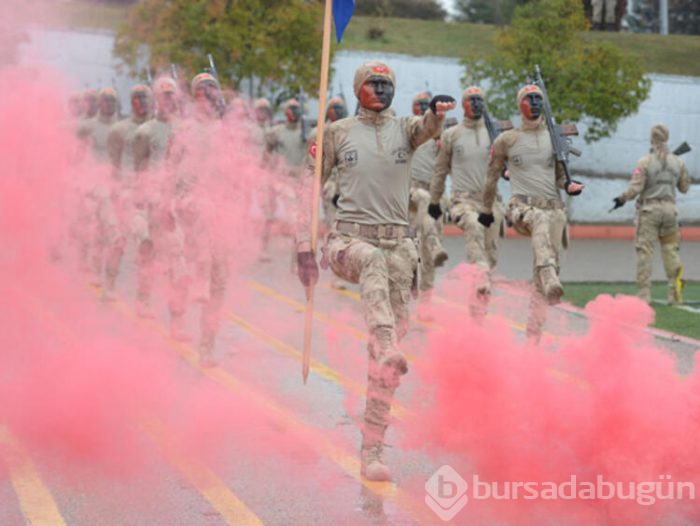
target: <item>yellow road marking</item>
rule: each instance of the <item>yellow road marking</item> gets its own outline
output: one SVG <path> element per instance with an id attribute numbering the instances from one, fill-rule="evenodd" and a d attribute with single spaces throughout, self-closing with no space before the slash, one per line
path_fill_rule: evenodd
<path id="1" fill-rule="evenodd" d="M 157 422 L 152 420 L 142 426 L 150 438 L 161 450 L 168 461 L 182 472 L 186 478 L 215 509 L 228 524 L 239 526 L 262 526 L 263 522 L 236 496 L 214 472 L 199 462 L 185 456 L 181 450 L 173 441 L 169 439 L 163 427 Z"/>
<path id="2" fill-rule="evenodd" d="M 249 287 L 280 302 L 285 304 L 300 312 L 304 312 L 305 305 L 289 297 L 279 293 L 273 289 L 253 280 L 249 280 L 247 283 Z M 363 341 L 368 341 L 367 334 L 346 324 L 338 322 L 329 316 L 314 310 L 314 318 L 329 325 L 337 328 L 343 332 Z"/>
<path id="3" fill-rule="evenodd" d="M 228 312 L 229 319 L 245 330 L 254 337 L 264 342 L 278 352 L 299 361 L 303 358 L 302 353 L 290 345 L 276 338 L 250 322 L 232 312 Z M 352 392 L 357 396 L 361 398 L 365 398 L 365 386 L 346 378 L 335 370 L 316 360 L 311 360 L 310 370 L 320 377 L 337 384 Z M 408 414 L 408 410 L 396 401 L 392 405 L 392 414 L 398 418 L 403 418 Z"/>
<path id="4" fill-rule="evenodd" d="M 28 454 L 18 441 L 14 438 L 6 427 L 0 425 L 0 452 L 6 453 L 2 459 L 9 471 L 11 483 L 17 496 L 23 514 L 28 525 L 35 526 L 65 526 L 66 524 L 50 491 L 43 481 Z"/>
<path id="5" fill-rule="evenodd" d="M 417 505 L 422 499 L 404 492 L 392 483 L 383 483 L 367 481 L 360 474 L 360 463 L 356 455 L 351 456 L 322 435 L 322 430 L 309 427 L 294 415 L 279 407 L 276 403 L 244 381 L 238 379 L 221 367 L 202 367 L 198 362 L 198 354 L 191 346 L 171 340 L 162 325 L 154 321 L 144 322 L 155 328 L 164 340 L 176 351 L 178 355 L 200 372 L 204 376 L 216 382 L 235 394 L 244 396 L 249 401 L 259 406 L 267 413 L 294 432 L 297 436 L 334 463 L 346 473 L 376 495 L 393 500 L 400 507 L 419 520 L 420 524 L 437 524 L 436 517 L 427 507 Z M 113 306 L 129 319 L 138 319 L 135 313 L 125 307 L 122 302 L 116 301 Z"/>
<path id="6" fill-rule="evenodd" d="M 161 450 L 169 462 L 182 472 L 185 477 L 213 507 L 228 524 L 234 525 L 257 526 L 263 525 L 262 521 L 227 487 L 223 481 L 204 465 L 183 455 L 172 440 L 168 438 L 161 424 L 152 418 L 147 421 L 141 422 L 141 428 L 147 435 Z M 27 297 L 43 314 L 43 319 L 50 324 L 54 331 L 71 341 L 76 341 L 74 335 L 65 324 L 58 320 L 53 312 L 49 310 L 47 306 L 33 297 Z M 198 360 L 197 353 L 191 350 L 187 360 Z M 63 522 L 38 522 L 35 524 L 63 525 Z M 97 289 L 93 287 L 93 292 L 98 293 Z"/>

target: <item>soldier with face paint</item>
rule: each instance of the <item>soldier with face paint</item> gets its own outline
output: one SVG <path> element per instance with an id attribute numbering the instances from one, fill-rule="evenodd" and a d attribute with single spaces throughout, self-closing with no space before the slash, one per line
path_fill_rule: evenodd
<path id="1" fill-rule="evenodd" d="M 550 136 L 543 118 L 543 100 L 541 90 L 535 85 L 526 85 L 518 92 L 517 101 L 522 118 L 520 127 L 500 134 L 493 144 L 478 222 L 488 228 L 495 222 L 494 206 L 498 181 L 507 162 L 512 195 L 506 213 L 516 231 L 532 239 L 534 259 L 533 264 L 533 280 L 534 288 L 527 328 L 528 336 L 538 339 L 545 321 L 546 303 L 557 304 L 564 292 L 559 277 L 559 258 L 567 221 L 565 205 L 560 196 L 559 189 L 563 189 L 570 195 L 579 195 L 585 186 L 575 181 L 567 182 L 563 167 L 556 162 Z"/>
<path id="2" fill-rule="evenodd" d="M 390 108 L 395 90 L 395 75 L 385 63 L 370 61 L 360 66 L 355 73 L 353 86 L 360 105 L 358 115 L 330 123 L 324 135 L 321 184 L 325 183 L 336 167 L 339 198 L 335 224 L 326 238 L 322 266 L 329 265 L 335 274 L 351 283 L 359 283 L 365 319 L 370 333 L 368 384 L 361 447 L 361 474 L 369 480 L 384 481 L 392 477 L 383 459 L 384 437 L 389 424 L 391 403 L 401 375 L 407 373 L 407 362 L 397 343 L 407 333 L 411 292 L 415 287 L 418 257 L 409 221 L 410 160 L 417 147 L 440 133 L 445 112 L 455 107 L 454 98 L 436 95 L 430 102 L 430 109 L 421 117 L 398 118 Z M 318 278 L 318 269 L 309 242 L 310 206 L 299 217 L 297 240 L 299 278 L 304 286 L 312 286 Z M 313 164 L 309 164 L 300 199 L 308 203 L 313 187 Z M 310 146 L 311 159 L 315 158 L 316 144 Z"/>
<path id="3" fill-rule="evenodd" d="M 302 119 L 301 107 L 299 103 L 296 99 L 290 99 L 285 103 L 284 110 L 285 117 L 287 122 L 273 127 L 270 131 L 268 141 L 271 150 L 279 154 L 286 164 L 286 171 L 288 175 L 296 177 L 299 168 L 302 164 L 304 160 L 306 152 L 306 145 L 302 134 L 301 117 Z"/>
<path id="4" fill-rule="evenodd" d="M 188 339 L 184 329 L 185 282 L 187 275 L 183 254 L 184 239 L 175 219 L 172 209 L 172 196 L 165 186 L 166 166 L 170 153 L 170 144 L 175 134 L 175 127 L 179 125 L 180 96 L 177 84 L 171 77 L 160 77 L 154 83 L 154 96 L 156 104 L 155 117 L 140 125 L 135 132 L 133 144 L 134 164 L 137 173 L 133 193 L 134 214 L 132 219 L 131 230 L 138 247 L 137 301 L 139 314 L 145 317 L 151 317 L 150 303 L 157 259 L 161 259 L 168 270 L 170 286 L 169 308 L 170 314 L 170 334 L 176 340 Z"/>
<path id="5" fill-rule="evenodd" d="M 77 133 L 79 138 L 87 141 L 94 158 L 99 161 L 103 161 L 107 162 L 109 159 L 107 141 L 112 126 L 118 119 L 118 99 L 116 91 L 112 88 L 103 88 L 100 92 L 98 98 L 98 113 L 93 117 L 83 121 L 78 127 Z M 89 116 L 89 110 L 85 117 Z"/>
<path id="6" fill-rule="evenodd" d="M 427 213 L 430 201 L 430 182 L 438 154 L 441 148 L 441 142 L 439 138 L 433 138 L 419 146 L 412 157 L 411 166 L 410 222 L 416 233 L 419 240 L 421 269 L 420 274 L 420 304 L 417 315 L 420 319 L 428 321 L 433 319 L 427 308 L 430 302 L 435 280 L 435 268 L 443 265 L 448 256 L 442 244 L 442 221 L 432 217 Z M 412 107 L 413 115 L 422 116 L 428 109 L 431 98 L 429 93 L 420 93 L 414 97 Z"/>
<path id="7" fill-rule="evenodd" d="M 105 288 L 112 294 L 128 237 L 131 235 L 131 224 L 134 219 L 134 213 L 141 214 L 140 210 L 134 208 L 133 197 L 133 185 L 135 181 L 135 166 L 133 144 L 137 129 L 152 116 L 152 94 L 150 88 L 144 85 L 137 85 L 132 88 L 130 95 L 132 111 L 131 116 L 113 125 L 108 136 L 108 153 L 112 163 L 114 184 L 113 203 L 120 224 L 121 234 L 109 249 L 107 258 Z"/>
<path id="8" fill-rule="evenodd" d="M 676 189 L 682 193 L 686 193 L 690 185 L 690 178 L 685 164 L 682 159 L 670 152 L 668 148 L 669 130 L 664 124 L 657 124 L 651 128 L 651 152 L 640 159 L 633 173 L 628 189 L 622 194 L 614 199 L 614 208 L 619 208 L 628 201 L 637 197 L 636 237 L 635 242 L 637 261 L 636 279 L 639 297 L 651 303 L 651 290 L 652 259 L 656 240 L 660 243 L 663 262 L 668 280 L 667 299 L 670 305 L 682 302 L 683 268 L 679 256 L 680 233 L 677 208 L 675 203 Z"/>
<path id="9" fill-rule="evenodd" d="M 438 218 L 443 214 L 440 202 L 444 193 L 446 176 L 451 173 L 452 183 L 452 194 L 449 206 L 450 215 L 455 223 L 464 231 L 467 262 L 478 267 L 481 273 L 477 277 L 475 291 L 477 301 L 486 302 L 491 289 L 490 273 L 497 263 L 497 241 L 504 214 L 499 195 L 493 209 L 495 222 L 487 228 L 478 222 L 489 161 L 490 139 L 484 120 L 484 94 L 478 86 L 470 86 L 463 92 L 462 99 L 464 118 L 461 124 L 444 132 L 430 187 L 431 202 L 429 211 L 433 217 Z"/>

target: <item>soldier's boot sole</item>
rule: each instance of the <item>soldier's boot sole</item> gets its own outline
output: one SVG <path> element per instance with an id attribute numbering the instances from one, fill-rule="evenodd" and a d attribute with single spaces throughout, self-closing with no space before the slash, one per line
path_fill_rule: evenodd
<path id="1" fill-rule="evenodd" d="M 398 387 L 400 383 L 400 377 L 408 373 L 408 363 L 404 354 L 400 352 L 394 352 L 384 357 L 379 361 L 380 371 L 380 377 L 385 386 L 392 388 Z"/>
<path id="2" fill-rule="evenodd" d="M 449 257 L 446 251 L 442 250 L 435 255 L 434 260 L 434 266 L 436 267 L 440 267 L 444 265 L 448 258 Z"/>

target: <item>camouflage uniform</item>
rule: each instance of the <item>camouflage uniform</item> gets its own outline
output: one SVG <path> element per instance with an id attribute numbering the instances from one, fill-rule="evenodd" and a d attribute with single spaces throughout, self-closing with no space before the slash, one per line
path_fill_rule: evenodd
<path id="1" fill-rule="evenodd" d="M 325 183 L 336 166 L 339 197 L 335 225 L 326 238 L 322 266 L 329 265 L 334 273 L 352 283 L 359 283 L 365 321 L 370 332 L 368 385 L 361 454 L 363 475 L 372 480 L 386 480 L 391 476 L 382 460 L 384 435 L 389 424 L 391 402 L 400 374 L 405 374 L 407 367 L 405 357 L 397 350 L 397 341 L 407 333 L 411 292 L 416 280 L 418 256 L 409 223 L 408 208 L 410 189 L 410 158 L 418 146 L 439 133 L 443 119 L 428 111 L 423 117 L 399 118 L 388 108 L 378 112 L 362 107 L 357 115 L 330 124 L 325 132 L 321 184 Z M 354 90 L 359 99 L 362 85 L 372 78 L 381 78 L 395 85 L 394 74 L 385 64 L 373 61 L 361 65 L 355 73 Z M 308 243 L 308 217 L 300 214 L 299 247 Z M 311 193 L 309 175 L 305 196 Z M 307 172 L 313 173 L 313 164 Z"/>
<path id="2" fill-rule="evenodd" d="M 660 124 L 653 127 L 651 133 L 651 152 L 640 159 L 633 173 L 629 187 L 618 199 L 623 203 L 637 197 L 636 237 L 635 242 L 637 257 L 636 279 L 639 297 L 651 302 L 651 290 L 652 259 L 656 240 L 660 243 L 663 262 L 668 280 L 668 303 L 677 303 L 681 301 L 681 293 L 683 268 L 679 256 L 680 231 L 678 221 L 678 213 L 675 202 L 676 189 L 683 193 L 688 191 L 690 183 L 688 172 L 684 162 L 678 157 L 669 152 L 667 144 L 669 133 L 666 126 Z"/>
<path id="3" fill-rule="evenodd" d="M 299 103 L 294 99 L 290 99 L 286 103 L 284 108 L 287 122 L 279 124 L 271 128 L 266 135 L 266 145 L 269 158 L 269 165 L 273 172 L 278 174 L 271 183 L 271 191 L 268 195 L 266 214 L 267 218 L 263 233 L 263 252 L 266 260 L 270 257 L 266 255 L 270 234 L 271 226 L 276 216 L 278 201 L 280 199 L 288 217 L 293 217 L 296 211 L 295 190 L 298 184 L 299 174 L 305 158 L 307 149 L 305 140 L 302 136 L 301 109 Z"/>
<path id="4" fill-rule="evenodd" d="M 90 268 L 94 277 L 93 284 L 101 286 L 110 281 L 109 272 L 109 252 L 113 246 L 118 245 L 121 239 L 114 181 L 107 179 L 99 180 L 100 175 L 96 174 L 97 182 L 88 184 L 81 202 L 79 214 L 86 225 L 83 233 L 86 237 L 82 250 L 83 256 L 90 259 Z M 107 163 L 109 159 L 107 141 L 111 128 L 118 119 L 118 101 L 116 91 L 111 88 L 103 88 L 98 95 L 98 113 L 92 118 L 81 121 L 77 129 L 77 137 L 85 142 L 95 161 Z M 111 288 L 102 289 L 105 299 L 110 299 Z"/>
<path id="5" fill-rule="evenodd" d="M 156 116 L 138 127 L 135 132 L 133 143 L 134 167 L 137 173 L 134 184 L 133 195 L 134 214 L 131 219 L 130 230 L 139 248 L 137 299 L 141 310 L 147 315 L 158 259 L 162 261 L 168 273 L 169 283 L 170 334 L 176 339 L 185 339 L 184 318 L 187 270 L 184 260 L 184 235 L 175 220 L 171 190 L 166 183 L 169 172 L 171 143 L 178 125 L 177 112 L 178 87 L 173 79 L 162 77 L 154 82 L 154 92 L 158 107 Z"/>
<path id="6" fill-rule="evenodd" d="M 464 232 L 467 262 L 477 266 L 482 272 L 478 279 L 477 292 L 481 294 L 488 294 L 490 290 L 490 272 L 497 264 L 497 241 L 503 225 L 503 208 L 501 204 L 500 196 L 496 195 L 496 201 L 493 205 L 494 222 L 490 227 L 485 227 L 477 221 L 480 212 L 489 159 L 490 138 L 482 115 L 477 120 L 465 116 L 462 123 L 444 132 L 441 141 L 441 149 L 438 156 L 430 187 L 431 203 L 438 204 L 444 193 L 446 176 L 451 173 L 452 183 L 452 194 L 449 206 L 450 217 Z M 480 89 L 473 87 L 464 91 L 463 100 L 475 94 L 483 96 Z"/>
<path id="7" fill-rule="evenodd" d="M 534 288 L 527 328 L 528 336 L 538 338 L 546 317 L 546 300 L 550 303 L 557 303 L 563 292 L 559 277 L 559 259 L 567 222 L 564 202 L 560 199 L 559 188 L 564 188 L 566 183 L 565 172 L 555 160 L 551 139 L 544 121 L 541 117 L 535 120 L 522 119 L 521 127 L 503 132 L 494 142 L 484 189 L 481 212 L 491 214 L 494 204 L 498 182 L 507 162 L 512 196 L 508 204 L 506 214 L 517 232 L 532 239 L 533 255 L 533 280 Z M 535 86 L 525 86 L 518 94 L 518 105 L 529 92 L 541 95 L 541 91 Z"/>

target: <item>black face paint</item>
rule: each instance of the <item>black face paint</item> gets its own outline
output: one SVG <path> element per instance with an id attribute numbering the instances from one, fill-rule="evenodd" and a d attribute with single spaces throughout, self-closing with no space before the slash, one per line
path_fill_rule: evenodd
<path id="1" fill-rule="evenodd" d="M 420 112 L 421 116 L 422 115 L 426 112 L 429 107 L 429 101 L 427 100 L 421 100 L 417 102 Z"/>
<path id="2" fill-rule="evenodd" d="M 523 113 L 528 119 L 533 120 L 539 118 L 542 112 L 543 100 L 541 95 L 537 93 L 528 93 L 523 100 L 524 109 Z"/>
<path id="3" fill-rule="evenodd" d="M 382 77 L 374 77 L 366 81 L 366 84 L 370 86 L 372 89 L 376 98 L 382 103 L 384 109 L 388 108 L 392 103 L 394 95 L 394 86 L 390 81 Z"/>
<path id="4" fill-rule="evenodd" d="M 117 101 L 113 97 L 109 96 L 107 97 L 103 97 L 100 102 L 100 113 L 105 116 L 112 116 L 116 111 L 117 105 Z"/>
<path id="5" fill-rule="evenodd" d="M 145 93 L 140 91 L 133 94 L 132 97 L 132 108 L 135 114 L 140 117 L 147 115 L 150 111 L 150 101 L 148 95 Z"/>
<path id="6" fill-rule="evenodd" d="M 339 120 L 347 117 L 349 115 L 345 106 L 341 104 L 335 104 L 330 107 L 334 115 L 334 120 Z"/>
<path id="7" fill-rule="evenodd" d="M 483 101 L 481 97 L 473 96 L 469 98 L 470 115 L 469 116 L 472 120 L 477 120 L 482 117 L 483 113 Z"/>
<path id="8" fill-rule="evenodd" d="M 289 120 L 292 122 L 298 122 L 301 116 L 301 110 L 300 106 L 296 105 L 292 105 L 287 108 L 287 109 L 292 118 Z"/>

